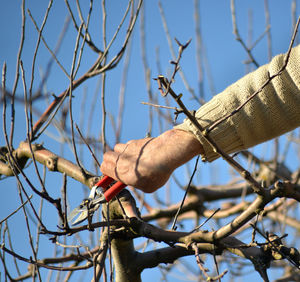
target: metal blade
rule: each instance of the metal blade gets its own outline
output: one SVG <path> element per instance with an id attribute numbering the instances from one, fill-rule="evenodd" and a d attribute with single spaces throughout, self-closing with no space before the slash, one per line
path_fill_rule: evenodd
<path id="1" fill-rule="evenodd" d="M 84 199 L 80 205 L 74 209 L 72 211 L 68 216 L 68 222 L 71 222 L 79 213 L 83 213 L 87 211 L 87 206 L 90 200 L 88 199 Z M 78 220 L 74 221 L 77 222 L 77 221 Z M 74 224 L 73 222 L 72 225 Z"/>
<path id="2" fill-rule="evenodd" d="M 80 215 L 78 217 L 72 224 L 73 226 L 79 224 L 85 220 L 86 218 L 87 220 L 88 215 L 88 211 L 86 210 L 84 211 L 82 211 Z"/>
<path id="3" fill-rule="evenodd" d="M 93 186 L 91 189 L 90 193 L 88 198 L 90 199 L 94 199 L 96 195 L 97 191 L 98 186 L 97 188 L 97 186 Z"/>
<path id="4" fill-rule="evenodd" d="M 78 207 L 74 209 L 73 209 L 71 213 L 69 214 L 68 215 L 68 219 L 67 217 L 68 222 L 70 222 L 77 216 L 80 211 L 81 213 L 81 209 Z"/>
<path id="5" fill-rule="evenodd" d="M 102 203 L 106 202 L 106 200 L 103 193 L 101 188 L 96 186 L 93 186 L 90 192 L 88 199 L 83 200 L 81 204 L 70 213 L 68 217 L 68 222 L 71 222 L 80 212 L 80 214 L 76 220 L 72 222 L 72 225 L 76 225 L 82 222 L 86 219 L 88 218 L 88 213 L 89 211 L 91 217 L 92 217 L 94 212 L 99 208 Z"/>

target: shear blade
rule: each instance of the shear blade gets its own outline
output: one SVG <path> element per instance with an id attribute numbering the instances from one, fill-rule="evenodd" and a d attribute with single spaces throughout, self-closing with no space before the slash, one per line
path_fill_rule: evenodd
<path id="1" fill-rule="evenodd" d="M 69 214 L 68 219 L 69 223 L 70 222 L 80 213 L 79 217 L 74 221 L 73 221 L 72 225 L 76 225 L 84 221 L 88 216 L 88 210 L 89 210 L 90 215 L 92 217 L 94 212 L 99 208 L 102 203 L 106 202 L 106 200 L 102 191 L 98 186 L 93 186 L 90 192 L 88 199 L 83 200 L 83 202 Z M 89 205 L 89 209 L 88 208 L 88 204 Z"/>
<path id="2" fill-rule="evenodd" d="M 68 216 L 68 221 L 72 221 L 78 214 L 85 211 L 86 209 L 87 211 L 87 208 L 83 200 L 83 203 L 79 205 L 79 206 L 72 210 L 72 211 Z"/>
<path id="3" fill-rule="evenodd" d="M 84 211 L 82 211 L 80 215 L 78 217 L 72 224 L 72 225 L 76 225 L 81 223 L 82 222 L 86 219 L 87 219 L 88 215 L 88 211 L 86 210 Z"/>
<path id="4" fill-rule="evenodd" d="M 85 206 L 81 208 L 79 207 L 74 209 L 68 217 L 68 221 L 70 222 L 71 221 L 79 214 L 78 218 L 72 222 L 72 225 L 76 225 L 82 222 L 88 218 L 88 213 L 90 213 L 90 215 L 91 219 L 93 215 L 96 210 L 98 210 L 101 204 L 100 202 L 99 204 L 99 199 L 94 199 L 89 202 L 89 206 L 90 204 L 91 208 L 87 209 L 87 206 Z"/>
<path id="5" fill-rule="evenodd" d="M 90 200 L 88 199 L 84 199 L 86 200 L 83 200 L 81 204 L 79 206 L 72 210 L 72 211 L 68 216 L 68 222 L 71 222 L 80 212 L 81 214 L 84 213 L 86 210 L 87 212 L 87 206 Z M 76 222 L 79 220 L 77 219 L 75 222 Z M 73 222 L 72 225 L 74 224 Z"/>
<path id="6" fill-rule="evenodd" d="M 74 208 L 76 209 L 73 209 L 71 213 L 69 214 L 67 219 L 69 223 L 70 222 L 78 215 L 79 211 L 80 212 L 78 208 Z"/>
<path id="7" fill-rule="evenodd" d="M 94 199 L 97 193 L 98 186 L 97 188 L 97 186 L 93 186 L 91 189 L 90 193 L 88 198 L 90 199 Z"/>

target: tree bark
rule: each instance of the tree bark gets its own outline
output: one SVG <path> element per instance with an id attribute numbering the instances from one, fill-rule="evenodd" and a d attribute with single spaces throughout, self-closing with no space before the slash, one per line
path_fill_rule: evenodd
<path id="1" fill-rule="evenodd" d="M 111 247 L 112 255 L 114 260 L 115 272 L 116 275 L 115 280 L 117 282 L 123 282 L 127 281 L 136 282 L 141 282 L 141 272 L 135 267 L 138 254 L 134 249 L 133 240 L 112 239 L 111 243 Z"/>

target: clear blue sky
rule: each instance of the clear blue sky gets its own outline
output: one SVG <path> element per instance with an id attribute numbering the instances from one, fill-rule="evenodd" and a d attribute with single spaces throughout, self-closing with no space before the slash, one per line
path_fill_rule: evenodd
<path id="1" fill-rule="evenodd" d="M 199 12 L 203 45 L 205 54 L 204 91 L 204 98 L 208 100 L 245 74 L 246 68 L 243 62 L 248 59 L 246 52 L 233 37 L 230 1 L 211 0 L 201 1 Z M 148 107 L 140 103 L 149 101 L 144 76 L 144 72 L 141 56 L 140 31 L 140 21 L 138 20 L 133 36 L 125 100 L 124 125 L 122 130 L 121 141 L 144 137 L 148 131 Z M 162 4 L 171 36 L 182 42 L 192 39 L 190 46 L 184 53 L 181 65 L 190 86 L 199 94 L 198 74 L 196 62 L 196 46 L 194 14 L 194 1 L 163 0 Z M 20 39 L 21 13 L 20 0 L 2 1 L 0 12 L 0 68 L 5 61 L 7 65 L 7 88 L 11 90 L 14 82 L 17 55 Z M 156 53 L 159 47 L 160 66 L 162 74 L 169 75 L 173 67 L 168 63 L 172 58 L 163 27 L 157 0 L 145 0 L 146 55 L 152 78 L 160 74 L 157 65 Z M 287 51 L 292 33 L 291 0 L 273 0 L 269 1 L 272 44 L 272 56 Z M 252 13 L 252 43 L 266 30 L 264 1 L 259 0 L 236 1 L 237 24 L 242 38 L 248 43 L 249 13 Z M 54 48 L 68 13 L 63 0 L 54 1 L 43 35 L 51 48 Z M 107 77 L 106 100 L 108 112 L 115 116 L 118 105 L 118 95 L 120 91 L 124 58 L 120 63 L 119 67 L 109 72 Z M 37 38 L 37 33 L 26 10 L 26 30 L 24 47 L 22 55 L 28 86 L 31 78 L 31 65 Z M 0 189 L 5 198 L 0 208 L 0 220 L 19 206 L 15 180 L 7 179 L 0 182 Z M 127 5 L 127 1 L 107 0 L 107 41 L 111 39 Z M 84 109 L 80 106 L 86 90 L 88 102 L 85 111 L 89 112 L 91 105 L 91 99 L 96 89 L 97 79 L 92 79 L 74 92 L 74 121 L 80 124 L 80 114 Z M 53 64 L 52 72 L 43 90 L 58 95 L 69 85 L 69 80 L 57 65 Z M 72 58 L 76 37 L 72 22 L 58 56 L 67 71 L 71 69 Z M 23 245 L 23 238 L 27 238 L 23 231 L 24 218 L 20 213 L 8 222 L 14 227 L 16 244 L 15 250 L 28 257 L 31 255 L 29 247 Z M 202 184 L 214 181 L 213 176 L 228 178 L 227 167 L 222 161 L 208 166 L 201 165 L 202 176 L 198 176 Z M 102 27 L 101 4 L 96 1 L 91 20 L 90 31 L 98 46 L 102 49 Z M 36 65 L 34 90 L 38 88 L 41 75 L 51 57 L 42 42 Z M 26 1 L 26 6 L 40 27 L 48 2 L 44 1 Z M 24 111 L 22 107 L 18 105 L 16 114 L 17 120 L 16 124 L 15 145 L 26 138 Z M 260 65 L 268 62 L 267 42 L 266 35 L 254 48 L 253 55 Z M 61 146 L 50 137 L 59 135 L 54 127 L 50 127 L 46 135 L 40 138 L 37 142 L 45 142 L 46 147 L 59 154 Z M 173 89 L 184 94 L 184 102 L 192 109 L 196 109 L 200 106 L 193 100 L 183 84 L 178 74 Z M 61 176 L 49 174 L 47 184 L 52 192 L 60 194 Z M 89 51 L 84 54 L 78 76 L 84 73 L 97 57 Z M 74 183 L 73 192 L 70 200 L 73 206 L 83 198 L 82 185 Z M 100 137 L 101 114 L 98 110 L 98 115 L 93 118 L 92 129 L 94 137 Z M 127 28 L 123 28 L 118 39 L 110 51 L 110 59 L 118 52 Z M 158 280 L 161 275 L 158 269 L 144 271 L 144 281 Z M 108 120 L 107 136 L 108 144 L 112 146 L 116 143 Z M 154 119 L 152 135 L 156 137 L 160 132 L 159 123 Z M 75 162 L 71 149 L 65 147 L 65 157 Z M 86 18 L 89 1 L 81 1 L 84 17 Z M 182 273 L 178 276 L 171 277 L 169 281 L 186 281 Z M 159 96 L 155 80 L 150 82 L 154 95 Z M 43 247 L 38 257 L 42 258 L 51 255 Z M 42 113 L 46 107 L 46 102 L 39 102 L 37 108 Z M 20 80 L 17 93 L 22 98 L 22 84 Z M 1 129 L 0 138 L 0 146 L 5 145 Z M 54 227 L 57 219 L 50 216 Z M 166 101 L 159 97 L 159 102 L 163 105 Z M 220 172 L 212 173 L 211 169 L 217 168 Z M 186 170 L 178 170 L 178 175 L 182 175 Z M 90 121 L 85 121 L 83 128 L 85 129 Z M 182 197 L 182 191 L 179 191 L 177 197 Z M 166 196 L 163 189 L 160 197 Z M 213 83 L 213 92 L 209 83 Z M 4 272 L 1 264 L 0 272 Z M 90 164 L 85 164 L 89 170 Z M 224 281 L 230 281 L 228 276 Z M 2 125 L 2 111 L 0 121 Z M 83 159 L 90 159 L 86 155 Z M 204 178 L 205 173 L 210 176 Z M 299 15 L 299 6 L 296 14 Z M 174 40 L 173 45 L 177 52 Z M 258 278 L 257 274 L 251 276 Z M 171 105 L 176 105 L 171 100 Z"/>

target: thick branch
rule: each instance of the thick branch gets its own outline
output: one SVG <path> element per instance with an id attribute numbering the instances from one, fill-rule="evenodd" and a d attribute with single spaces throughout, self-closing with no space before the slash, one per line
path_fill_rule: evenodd
<path id="1" fill-rule="evenodd" d="M 52 152 L 46 149 L 41 145 L 36 144 L 31 146 L 34 153 L 35 160 L 40 163 L 44 165 L 51 171 L 55 171 L 63 173 L 89 187 L 92 187 L 99 179 L 98 177 L 90 172 L 86 171 L 83 173 L 81 169 L 76 165 L 70 161 L 58 156 Z M 15 159 L 17 160 L 21 168 L 24 168 L 27 160 L 32 157 L 29 144 L 26 142 L 21 142 L 18 148 L 14 152 Z M 10 176 L 14 175 L 12 168 L 7 164 L 1 161 L 0 162 L 0 173 L 5 175 Z"/>

